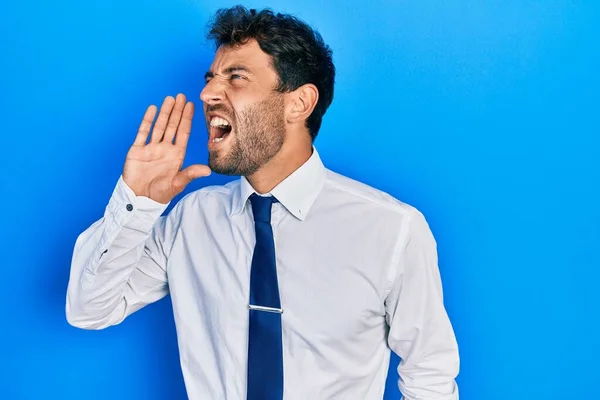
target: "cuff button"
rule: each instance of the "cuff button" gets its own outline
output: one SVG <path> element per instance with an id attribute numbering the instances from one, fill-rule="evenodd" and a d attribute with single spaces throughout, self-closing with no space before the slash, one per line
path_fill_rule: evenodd
<path id="1" fill-rule="evenodd" d="M 133 209 L 133 208 L 132 204 L 127 204 L 126 207 L 127 211 L 132 211 Z"/>

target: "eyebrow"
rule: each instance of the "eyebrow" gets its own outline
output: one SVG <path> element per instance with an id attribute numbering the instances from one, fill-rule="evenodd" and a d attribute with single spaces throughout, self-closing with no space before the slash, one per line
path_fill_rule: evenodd
<path id="1" fill-rule="evenodd" d="M 229 67 L 223 71 L 227 74 L 230 75 L 235 72 L 241 72 L 239 71 L 245 72 L 251 74 L 251 72 L 246 66 L 240 65 L 234 65 L 230 67 Z M 211 71 L 207 71 L 204 76 L 205 80 L 209 78 L 213 78 L 215 74 Z"/>

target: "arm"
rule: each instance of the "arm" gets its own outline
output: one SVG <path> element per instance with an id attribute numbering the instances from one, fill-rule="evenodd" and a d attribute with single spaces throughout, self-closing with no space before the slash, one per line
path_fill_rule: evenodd
<path id="1" fill-rule="evenodd" d="M 75 243 L 66 300 L 66 316 L 69 323 L 74 326 L 85 329 L 100 329 L 123 322 L 124 318 L 146 305 L 162 298 L 168 293 L 166 268 L 169 244 L 173 235 L 173 218 L 160 216 L 169 204 L 162 204 L 142 196 L 136 196 L 130 187 L 120 177 L 107 206 L 103 217 L 80 234 Z M 128 203 L 133 207 L 128 211 Z"/>
<path id="2" fill-rule="evenodd" d="M 436 242 L 423 215 L 414 209 L 400 236 L 391 273 L 391 288 L 386 301 L 386 318 L 389 325 L 388 345 L 402 359 L 398 368 L 399 378 L 399 388 L 405 400 L 458 400 L 458 387 L 455 380 L 459 370 L 459 357 L 456 339 L 443 303 L 442 285 L 437 260 Z"/>
<path id="3" fill-rule="evenodd" d="M 168 217 L 161 217 L 162 213 L 173 198 L 184 190 L 187 184 L 196 178 L 210 174 L 210 169 L 203 165 L 192 165 L 182 170 L 194 109 L 193 102 L 187 102 L 183 93 L 176 97 L 166 96 L 150 136 L 151 129 L 157 109 L 153 104 L 147 108 L 133 144 L 128 152 L 123 170 L 102 219 L 95 222 L 77 238 L 73 254 L 66 303 L 66 314 L 69 324 L 86 329 L 101 329 L 122 322 L 128 315 L 168 294 L 166 265 L 168 256 L 178 225 L 180 208 L 178 203 Z"/>

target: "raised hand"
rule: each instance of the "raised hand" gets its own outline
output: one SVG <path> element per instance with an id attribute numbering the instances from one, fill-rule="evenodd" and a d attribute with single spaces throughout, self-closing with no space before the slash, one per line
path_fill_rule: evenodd
<path id="1" fill-rule="evenodd" d="M 123 178 L 126 184 L 139 196 L 146 196 L 160 203 L 166 204 L 185 188 L 192 180 L 209 175 L 211 171 L 208 166 L 199 164 L 189 166 L 181 171 L 184 160 L 194 112 L 194 106 L 193 102 L 187 102 L 184 94 L 180 94 L 175 98 L 169 95 L 165 98 L 153 128 L 150 141 L 146 143 L 157 109 L 154 105 L 149 106 L 145 113 L 134 142 L 127 155 L 123 171 Z"/>

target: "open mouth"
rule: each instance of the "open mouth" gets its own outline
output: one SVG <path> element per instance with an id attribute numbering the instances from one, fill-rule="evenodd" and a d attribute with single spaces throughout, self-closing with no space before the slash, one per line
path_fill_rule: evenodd
<path id="1" fill-rule="evenodd" d="M 221 117 L 215 116 L 210 121 L 210 142 L 218 143 L 223 140 L 228 136 L 232 129 L 231 125 L 228 121 Z"/>

